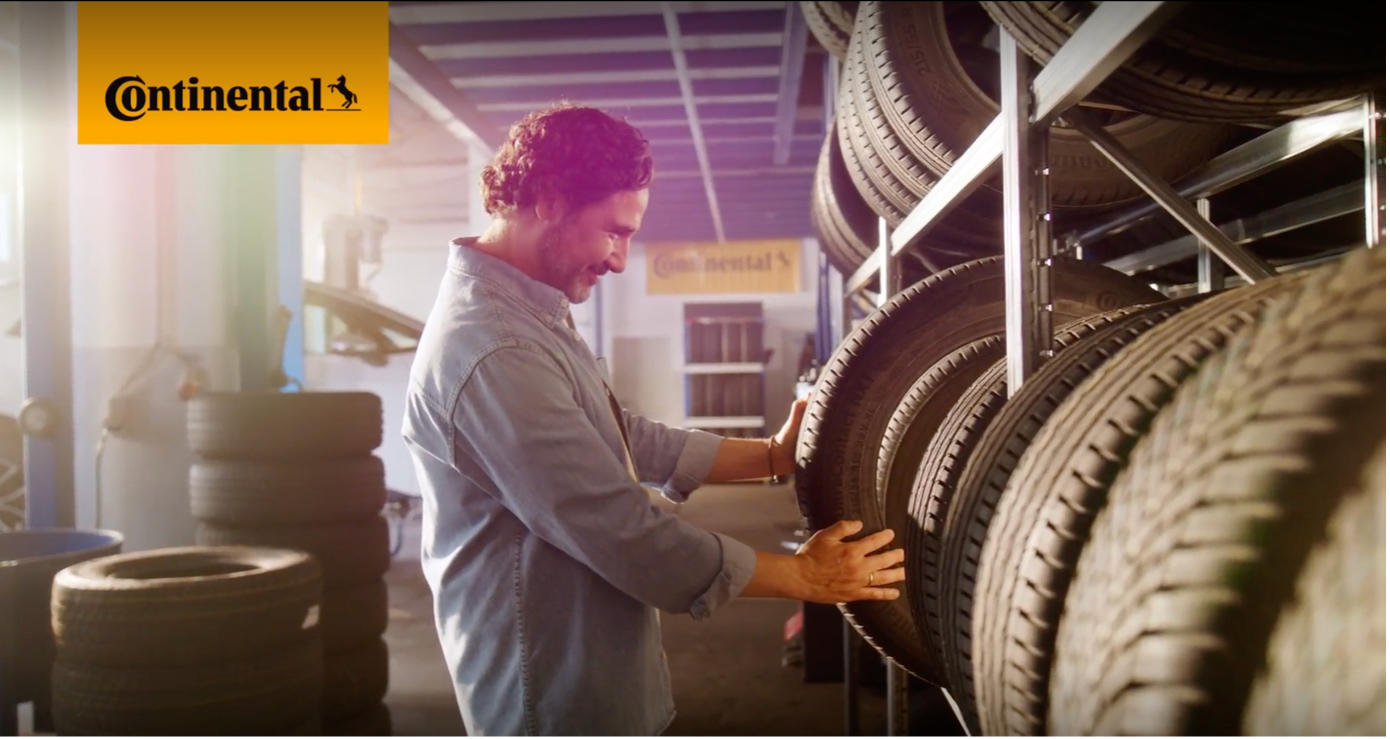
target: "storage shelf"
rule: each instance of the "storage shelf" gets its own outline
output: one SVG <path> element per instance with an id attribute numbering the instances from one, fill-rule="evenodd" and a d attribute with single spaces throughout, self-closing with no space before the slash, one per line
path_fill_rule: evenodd
<path id="1" fill-rule="evenodd" d="M 683 370 L 684 374 L 761 374 L 765 368 L 764 364 L 756 363 L 693 363 L 684 365 Z"/>

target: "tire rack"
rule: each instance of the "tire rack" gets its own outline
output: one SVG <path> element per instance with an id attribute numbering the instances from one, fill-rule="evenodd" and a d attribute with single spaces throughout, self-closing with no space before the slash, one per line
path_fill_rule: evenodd
<path id="1" fill-rule="evenodd" d="M 1003 158 L 1006 354 L 1009 397 L 1013 396 L 1036 368 L 1051 356 L 1050 256 L 1068 252 L 1082 258 L 1085 247 L 1163 209 L 1193 234 L 1105 263 L 1112 268 L 1129 273 L 1198 256 L 1198 293 L 1226 288 L 1222 265 L 1229 266 L 1238 278 L 1251 283 L 1290 270 L 1326 261 L 1324 256 L 1276 270 L 1243 246 L 1254 240 L 1359 210 L 1365 211 L 1365 248 L 1384 246 L 1385 171 L 1378 126 L 1384 118 L 1384 91 L 1332 104 L 1293 120 L 1223 154 L 1173 185 L 1153 175 L 1109 134 L 1073 109 L 1181 10 L 1178 3 L 1152 2 L 1102 2 L 1041 71 L 1019 48 L 1014 38 L 1000 26 L 1001 111 L 894 231 L 880 217 L 878 247 L 844 284 L 841 341 L 853 331 L 853 314 L 866 310 L 862 293 L 878 278 L 877 307 L 903 289 L 896 257 L 923 237 L 946 213 L 984 182 L 992 165 Z M 1152 199 L 1135 205 L 1082 232 L 1065 234 L 1060 244 L 1051 234 L 1047 157 L 1048 127 L 1059 118 L 1078 131 Z M 1364 182 L 1344 186 L 1218 227 L 1209 221 L 1209 198 L 1336 141 L 1360 134 L 1365 152 Z M 887 659 L 889 735 L 908 735 L 908 672 Z M 846 734 L 859 734 L 857 633 L 844 622 Z M 831 57 L 826 113 L 833 117 L 839 65 Z"/>

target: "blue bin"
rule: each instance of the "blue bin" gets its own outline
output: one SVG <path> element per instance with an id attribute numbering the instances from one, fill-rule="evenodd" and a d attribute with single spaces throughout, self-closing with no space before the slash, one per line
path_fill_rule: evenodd
<path id="1" fill-rule="evenodd" d="M 58 572 L 80 562 L 121 553 L 124 537 L 116 531 L 69 529 L 40 529 L 0 533 L 0 735 L 18 735 L 17 706 L 32 701 L 34 705 L 34 729 L 40 732 L 52 732 L 50 680 L 55 651 L 51 619 L 52 582 Z"/>

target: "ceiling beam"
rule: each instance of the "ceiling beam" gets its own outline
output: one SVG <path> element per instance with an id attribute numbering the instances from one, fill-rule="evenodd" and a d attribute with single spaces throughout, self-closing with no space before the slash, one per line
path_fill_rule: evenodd
<path id="1" fill-rule="evenodd" d="M 805 62 L 808 30 L 799 2 L 787 2 L 786 7 L 786 22 L 782 52 L 782 58 L 775 118 L 773 161 L 777 165 L 784 165 L 789 161 Z"/>
<path id="2" fill-rule="evenodd" d="M 418 105 L 463 141 L 470 144 L 470 139 L 480 141 L 492 150 L 499 149 L 506 138 L 489 116 L 468 100 L 465 95 L 454 86 L 414 44 L 404 32 L 393 23 L 389 29 L 390 60 L 393 68 L 392 82 Z"/>
<path id="3" fill-rule="evenodd" d="M 563 2 L 533 2 L 521 3 L 499 2 L 448 2 L 393 7 L 390 12 L 392 22 L 400 24 L 425 24 L 537 20 L 546 19 L 621 17 L 662 14 L 664 3 L 647 1 L 617 2 Z M 677 13 L 780 10 L 787 3 L 767 0 L 751 0 L 746 2 L 719 1 L 709 2 L 675 2 L 671 4 Z"/>
<path id="4" fill-rule="evenodd" d="M 537 86 L 571 84 L 605 84 L 643 82 L 676 81 L 678 77 L 676 70 L 672 69 L 636 69 L 621 71 L 589 71 L 540 74 L 503 74 L 454 77 L 451 81 L 459 89 L 507 88 L 519 86 Z M 691 80 L 738 79 L 776 77 L 782 74 L 782 66 L 754 66 L 750 67 L 733 67 L 693 68 L 688 70 Z"/>
<path id="5" fill-rule="evenodd" d="M 699 120 L 699 115 L 684 51 L 677 10 L 671 2 L 662 2 L 662 13 L 685 107 L 713 222 L 717 239 L 721 243 L 725 241 L 725 233 L 709 160 Z"/>
<path id="6" fill-rule="evenodd" d="M 615 52 L 668 51 L 672 42 L 665 36 L 636 36 L 625 38 L 583 38 L 541 41 L 511 41 L 420 45 L 419 51 L 430 59 L 524 58 L 579 54 L 603 54 Z M 688 51 L 772 47 L 781 47 L 782 33 L 739 33 L 683 37 L 679 43 L 682 50 Z"/>

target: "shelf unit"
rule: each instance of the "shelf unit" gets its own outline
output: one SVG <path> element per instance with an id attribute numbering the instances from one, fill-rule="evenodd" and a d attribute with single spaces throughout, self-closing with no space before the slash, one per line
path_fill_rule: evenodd
<path id="1" fill-rule="evenodd" d="M 1102 2 L 1047 64 L 1038 71 L 1006 30 L 1000 27 L 1001 111 L 895 230 L 880 218 L 878 248 L 844 283 L 842 341 L 851 334 L 856 324 L 904 288 L 896 258 L 940 223 L 941 218 L 987 180 L 992 166 L 1002 162 L 1003 177 L 1006 350 L 1009 395 L 1013 396 L 1032 373 L 1052 355 L 1049 266 L 1053 255 L 1073 254 L 1084 259 L 1087 246 L 1164 211 L 1192 234 L 1108 261 L 1107 266 L 1129 274 L 1197 256 L 1198 284 L 1170 289 L 1170 295 L 1210 291 L 1267 278 L 1284 271 L 1315 266 L 1330 257 L 1322 256 L 1274 267 L 1245 247 L 1258 239 L 1361 210 L 1365 215 L 1365 248 L 1384 247 L 1384 165 L 1379 130 L 1384 118 L 1383 99 L 1371 94 L 1347 100 L 1294 119 L 1220 155 L 1173 185 L 1154 175 L 1107 132 L 1073 109 L 1174 16 L 1180 4 L 1160 2 Z M 1143 189 L 1148 198 L 1083 231 L 1052 236 L 1047 179 L 1047 128 L 1058 119 L 1080 132 L 1112 163 Z M 1210 222 L 1210 198 L 1332 143 L 1359 135 L 1365 151 L 1364 182 L 1344 185 L 1259 214 L 1221 225 Z M 908 734 L 908 673 L 888 661 L 888 735 Z M 845 690 L 847 733 L 858 734 L 856 653 L 857 633 L 845 622 Z M 832 89 L 826 96 L 827 115 L 833 120 L 836 95 Z M 838 63 L 830 59 L 830 86 L 838 86 Z M 876 300 L 866 299 L 874 286 Z"/>
<path id="2" fill-rule="evenodd" d="M 765 361 L 763 308 L 761 303 L 689 303 L 684 306 L 684 364 L 682 368 L 686 397 L 684 426 L 736 438 L 755 438 L 765 436 Z"/>

